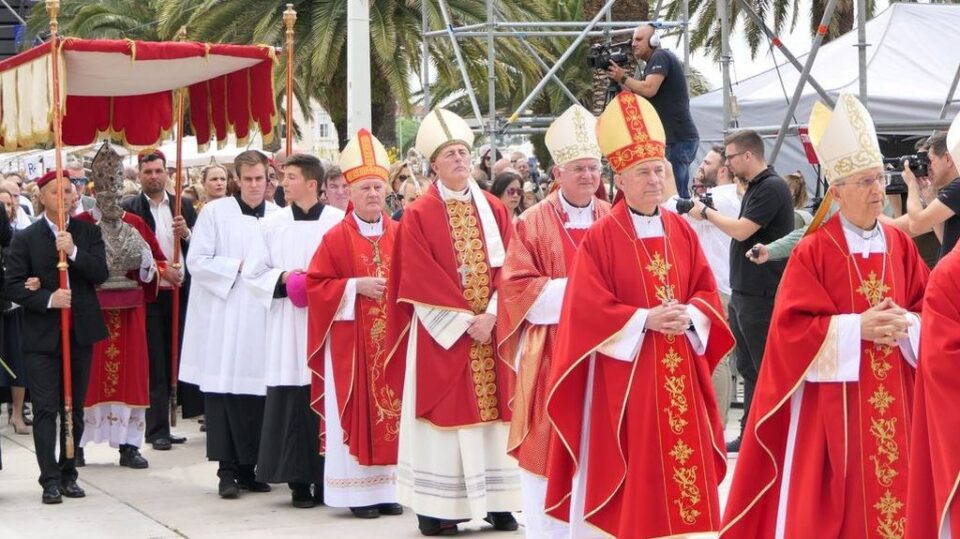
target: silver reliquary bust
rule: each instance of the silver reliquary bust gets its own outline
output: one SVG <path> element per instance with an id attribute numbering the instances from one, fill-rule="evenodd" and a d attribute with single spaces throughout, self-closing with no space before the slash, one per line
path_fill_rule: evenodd
<path id="1" fill-rule="evenodd" d="M 91 178 L 94 184 L 96 204 L 100 214 L 99 225 L 105 245 L 106 257 L 109 273 L 108 280 L 99 288 L 107 290 L 127 289 L 139 286 L 137 282 L 126 277 L 127 271 L 139 269 L 142 261 L 142 253 L 147 244 L 137 230 L 122 220 L 124 212 L 120 205 L 123 187 L 123 166 L 122 159 L 113 149 L 107 141 L 100 149 L 94 158 L 91 167 Z"/>

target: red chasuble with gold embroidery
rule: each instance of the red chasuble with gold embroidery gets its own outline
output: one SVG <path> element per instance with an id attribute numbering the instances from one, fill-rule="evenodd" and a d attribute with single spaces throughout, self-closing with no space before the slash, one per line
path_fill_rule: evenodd
<path id="1" fill-rule="evenodd" d="M 132 270 L 127 273 L 128 278 L 141 284 L 134 289 L 98 291 L 103 315 L 109 333 L 107 338 L 94 344 L 88 386 L 84 407 L 107 403 L 118 403 L 134 407 L 149 407 L 149 363 L 146 339 L 145 303 L 156 300 L 159 282 L 159 270 L 150 283 L 139 281 L 139 270 Z M 150 248 L 158 268 L 165 268 L 165 259 L 154 234 L 140 216 L 124 211 L 122 220 L 138 231 Z M 95 225 L 95 218 L 88 211 L 73 217 Z"/>
<path id="2" fill-rule="evenodd" d="M 409 331 L 416 305 L 469 314 L 483 314 L 499 282 L 500 268 L 490 266 L 481 222 L 473 202 L 444 201 L 436 185 L 432 185 L 426 193 L 405 209 L 400 225 L 392 259 L 391 277 L 388 281 L 388 340 L 391 353 L 387 368 L 402 373 L 405 367 Z M 475 341 L 465 332 L 447 350 L 434 340 L 422 324 L 418 323 L 416 367 L 416 417 L 439 427 L 460 427 L 498 421 L 509 421 L 508 399 L 512 394 L 512 368 L 496 354 L 496 342 L 482 344 Z M 508 246 L 512 228 L 510 215 L 503 204 L 493 195 L 483 192 L 495 218 L 504 246 Z"/>
<path id="3" fill-rule="evenodd" d="M 779 521 L 785 538 L 834 537 L 904 538 L 907 493 L 909 441 L 914 372 L 898 347 L 878 346 L 863 340 L 857 382 L 807 382 L 810 371 L 827 378 L 839 368 L 835 350 L 839 337 L 835 315 L 861 313 L 888 297 L 907 310 L 919 314 L 928 272 L 911 239 L 895 228 L 882 225 L 888 252 L 851 256 L 838 214 L 798 245 L 791 256 L 778 292 L 764 357 L 724 517 L 723 538 L 774 537 Z"/>
<path id="4" fill-rule="evenodd" d="M 546 511 L 558 519 L 569 520 L 574 475 L 586 469 L 583 513 L 588 523 L 616 537 L 660 537 L 718 530 L 720 521 L 718 487 L 725 473 L 722 427 L 711 381 L 712 369 L 733 346 L 733 337 L 725 323 L 716 284 L 695 235 L 688 224 L 671 212 L 661 212 L 665 237 L 638 239 L 626 205 L 621 203 L 588 230 L 573 263 L 564 300 L 551 370 L 547 413 L 562 444 L 549 454 Z M 711 326 L 704 356 L 696 355 L 686 336 L 673 337 L 649 330 L 643 338 L 638 355 L 630 361 L 620 361 L 597 351 L 605 342 L 616 337 L 639 308 L 649 309 L 661 304 L 665 296 L 694 307 L 710 319 Z M 584 411 L 586 395 L 591 395 L 591 406 Z M 593 384 L 587 387 L 591 369 Z M 589 451 L 585 460 L 580 448 Z"/>
<path id="5" fill-rule="evenodd" d="M 960 505 L 955 501 L 960 480 L 960 368 L 960 245 L 940 260 L 931 274 L 924 298 L 920 352 L 917 375 L 907 508 L 907 537 L 923 537 L 940 538 L 943 529 L 949 533 L 948 537 L 960 538 Z"/>
<path id="6" fill-rule="evenodd" d="M 325 435 L 324 414 L 324 398 L 336 398 L 344 437 L 342 441 L 361 465 L 392 465 L 397 463 L 400 404 L 403 380 L 395 371 L 389 378 L 385 370 L 387 355 L 385 339 L 387 319 L 386 298 L 375 300 L 359 294 L 355 297 L 353 321 L 336 321 L 335 316 L 343 302 L 348 279 L 360 277 L 381 277 L 389 279 L 391 270 L 391 254 L 398 225 L 383 214 L 384 233 L 379 237 L 365 237 L 360 234 L 354 217 L 350 215 L 326 233 L 310 264 L 307 276 L 308 304 L 308 364 L 312 372 L 311 389 L 311 406 L 321 419 L 321 438 Z M 324 346 L 329 339 L 331 346 L 331 355 L 337 396 L 324 396 Z M 321 452 L 325 451 L 325 444 L 321 444 Z"/>
<path id="7" fill-rule="evenodd" d="M 542 202 L 525 211 L 515 223 L 515 232 L 508 250 L 502 273 L 499 291 L 497 331 L 501 357 L 517 367 L 515 392 L 510 405 L 512 413 L 508 452 L 518 460 L 520 467 L 532 473 L 545 477 L 548 451 L 552 432 L 546 413 L 547 382 L 558 325 L 532 324 L 525 318 L 551 279 L 565 278 L 577 248 L 587 229 L 564 229 L 566 217 L 558 192 L 553 192 Z M 601 199 L 594 202 L 594 221 L 608 214 L 611 206 Z"/>

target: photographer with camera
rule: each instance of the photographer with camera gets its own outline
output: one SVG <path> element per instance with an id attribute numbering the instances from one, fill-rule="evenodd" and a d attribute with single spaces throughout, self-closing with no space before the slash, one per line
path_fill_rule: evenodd
<path id="1" fill-rule="evenodd" d="M 941 132 L 935 134 L 928 139 L 929 180 L 939 192 L 936 198 L 929 202 L 923 199 L 922 194 L 923 186 L 914 173 L 909 161 L 904 162 L 903 178 L 907 186 L 907 210 L 910 232 L 915 235 L 933 230 L 941 243 L 938 259 L 951 251 L 960 236 L 960 180 L 957 163 L 960 157 L 960 115 L 951 126 L 949 135 Z M 948 148 L 948 139 L 954 143 L 952 148 Z"/>
<path id="2" fill-rule="evenodd" d="M 696 235 L 717 283 L 722 305 L 727 310 L 731 292 L 729 275 L 730 269 L 730 236 L 708 221 L 693 219 L 689 214 L 694 205 L 694 199 L 685 199 L 675 195 L 665 202 L 663 207 L 686 217 Z M 740 209 L 740 199 L 737 192 L 737 187 L 726 167 L 722 146 L 713 146 L 701 162 L 694 177 L 691 189 L 693 196 L 704 204 L 733 219 L 738 217 Z M 728 355 L 722 358 L 714 370 L 712 379 L 716 394 L 721 420 L 725 424 L 733 395 L 732 378 Z"/>
<path id="3" fill-rule="evenodd" d="M 623 89 L 645 97 L 649 100 L 662 120 L 666 137 L 666 158 L 672 164 L 678 194 L 683 198 L 688 198 L 689 168 L 698 148 L 699 136 L 690 113 L 688 88 L 683 64 L 674 53 L 662 47 L 654 25 L 646 24 L 635 29 L 632 40 L 632 50 L 635 58 L 646 62 L 641 80 L 629 76 L 625 69 L 611 59 L 605 71 L 610 79 L 619 83 Z"/>
<path id="4" fill-rule="evenodd" d="M 730 246 L 730 283 L 732 292 L 729 308 L 729 322 L 737 342 L 736 355 L 737 369 L 744 379 L 744 414 L 741 424 L 741 435 L 746 424 L 763 354 L 777 289 L 786 264 L 781 262 L 758 265 L 748 261 L 748 253 L 755 244 L 769 242 L 788 234 L 794 228 L 793 199 L 787 183 L 765 162 L 763 140 L 754 130 L 742 130 L 727 136 L 724 142 L 726 164 L 734 175 L 747 180 L 748 184 L 737 218 L 727 216 L 696 199 L 689 213 L 692 218 L 708 221 L 732 238 Z M 728 453 L 739 452 L 739 438 L 727 445 Z"/>

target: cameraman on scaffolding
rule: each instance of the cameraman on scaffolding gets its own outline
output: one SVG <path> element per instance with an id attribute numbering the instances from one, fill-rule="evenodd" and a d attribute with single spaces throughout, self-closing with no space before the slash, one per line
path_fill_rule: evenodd
<path id="1" fill-rule="evenodd" d="M 635 58 L 646 62 L 641 80 L 629 76 L 624 68 L 612 62 L 607 70 L 607 76 L 620 84 L 622 88 L 644 97 L 651 102 L 662 121 L 666 137 L 666 157 L 673 167 L 678 195 L 683 198 L 688 198 L 689 168 L 698 148 L 699 136 L 690 114 L 687 82 L 683 64 L 674 53 L 662 47 L 654 25 L 644 24 L 635 29 L 632 40 L 632 50 Z"/>
<path id="2" fill-rule="evenodd" d="M 907 205 L 910 233 L 916 235 L 933 230 L 941 243 L 938 260 L 951 251 L 955 246 L 960 235 L 960 179 L 955 159 L 960 158 L 960 148 L 948 148 L 946 133 L 940 132 L 931 136 L 928 141 L 929 168 L 929 180 L 939 191 L 937 197 L 930 201 L 924 200 L 921 193 L 923 186 L 911 169 L 909 165 L 903 167 L 903 178 L 908 188 Z M 955 120 L 950 131 L 960 130 L 960 120 Z"/>

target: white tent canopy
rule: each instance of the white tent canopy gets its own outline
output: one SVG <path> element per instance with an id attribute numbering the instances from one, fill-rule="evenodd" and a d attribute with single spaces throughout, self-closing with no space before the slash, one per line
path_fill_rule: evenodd
<path id="1" fill-rule="evenodd" d="M 960 5 L 895 3 L 866 23 L 868 107 L 876 123 L 933 121 L 938 119 L 960 60 Z M 797 69 L 784 59 L 778 71 L 784 82 L 782 87 L 776 67 L 732 85 L 741 112 L 737 120 L 740 128 L 777 127 L 781 124 L 800 75 Z M 810 73 L 830 95 L 859 92 L 857 34 L 855 30 L 821 46 Z M 701 138 L 701 155 L 723 139 L 723 96 L 719 89 L 691 99 L 691 111 Z M 781 174 L 801 169 L 810 182 L 814 181 L 798 137 L 794 135 L 786 138 L 775 165 Z M 820 97 L 808 83 L 795 113 L 795 124 L 806 125 L 812 106 Z M 958 109 L 956 103 L 947 111 L 947 120 L 952 119 Z M 930 132 L 903 132 L 902 134 L 928 135 Z M 805 63 L 808 54 L 798 55 L 800 63 Z M 772 151 L 772 138 L 766 150 Z"/>

